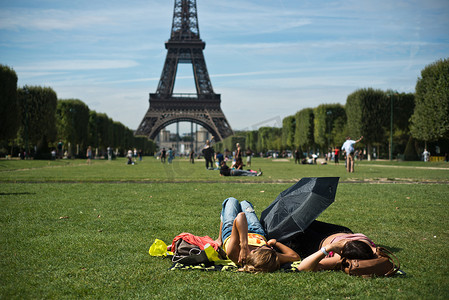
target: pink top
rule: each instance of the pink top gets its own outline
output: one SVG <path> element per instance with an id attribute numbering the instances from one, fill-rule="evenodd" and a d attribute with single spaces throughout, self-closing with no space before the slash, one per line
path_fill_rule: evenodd
<path id="1" fill-rule="evenodd" d="M 370 243 L 372 247 L 376 247 L 376 246 L 373 241 L 369 239 L 366 235 L 360 233 L 357 233 L 353 234 L 349 234 L 339 235 L 333 238 L 329 243 L 330 244 L 337 242 L 344 239 L 351 240 L 364 240 Z M 331 251 L 329 254 L 330 258 L 331 257 L 335 254 Z"/>

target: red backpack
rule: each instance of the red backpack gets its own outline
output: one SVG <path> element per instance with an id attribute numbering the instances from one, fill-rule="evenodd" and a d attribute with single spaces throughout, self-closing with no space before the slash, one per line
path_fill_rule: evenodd
<path id="1" fill-rule="evenodd" d="M 180 263 L 186 265 L 191 265 L 205 263 L 211 263 L 211 262 L 205 250 L 205 247 L 208 243 L 217 253 L 217 257 L 224 259 L 226 259 L 226 254 L 217 244 L 213 239 L 208 236 L 196 236 L 190 233 L 182 233 L 174 238 L 171 246 L 171 250 L 173 253 L 172 261 L 176 263 Z"/>

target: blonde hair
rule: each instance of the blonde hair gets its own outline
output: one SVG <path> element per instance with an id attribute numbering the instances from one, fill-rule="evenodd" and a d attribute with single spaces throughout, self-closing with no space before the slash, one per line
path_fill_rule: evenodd
<path id="1" fill-rule="evenodd" d="M 275 250 L 271 248 L 265 248 L 259 247 L 253 251 L 249 254 L 246 260 L 246 264 L 238 270 L 240 271 L 252 273 L 267 272 L 274 272 L 280 268 L 280 264 L 279 259 Z"/>

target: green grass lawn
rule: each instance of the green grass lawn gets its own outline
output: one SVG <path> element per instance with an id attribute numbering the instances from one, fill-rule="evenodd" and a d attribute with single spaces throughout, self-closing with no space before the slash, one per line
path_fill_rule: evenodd
<path id="1" fill-rule="evenodd" d="M 125 164 L 125 160 L 103 161 L 96 160 L 89 167 L 84 160 L 56 161 L 0 161 L 0 268 L 0 299 L 29 298 L 138 298 L 147 299 L 192 298 L 254 299 L 264 297 L 276 298 L 365 299 L 369 297 L 377 299 L 449 299 L 449 251 L 447 245 L 449 238 L 449 169 L 446 163 L 365 162 L 357 163 L 355 173 L 347 174 L 343 165 L 295 165 L 292 161 L 255 159 L 252 167 L 257 170 L 261 168 L 264 173 L 262 177 L 220 177 L 217 171 L 205 170 L 203 160 L 191 165 L 185 160 L 178 159 L 171 165 L 164 165 L 153 158 L 146 158 L 135 166 Z M 169 260 L 149 256 L 148 249 L 156 237 L 168 243 L 179 233 L 186 232 L 217 238 L 221 202 L 229 196 L 252 201 L 258 214 L 272 202 L 279 193 L 301 178 L 318 176 L 338 176 L 340 180 L 335 201 L 318 219 L 322 221 L 344 225 L 358 232 L 363 232 L 380 245 L 388 247 L 400 260 L 405 276 L 369 279 L 351 277 L 339 272 L 250 274 L 227 272 L 167 271 L 171 264 Z"/>

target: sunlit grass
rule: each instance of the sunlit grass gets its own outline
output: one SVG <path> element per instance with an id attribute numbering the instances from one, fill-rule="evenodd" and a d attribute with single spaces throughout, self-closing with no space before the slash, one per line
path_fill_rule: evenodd
<path id="1" fill-rule="evenodd" d="M 448 170 L 393 168 L 358 165 L 354 174 L 345 174 L 344 165 L 295 165 L 291 162 L 274 162 L 264 159 L 256 159 L 253 164 L 255 169 L 262 168 L 264 175 L 260 177 L 220 177 L 217 171 L 207 171 L 201 161 L 191 165 L 185 160 L 169 166 L 152 159 L 146 159 L 134 166 L 126 165 L 124 160 L 109 161 L 96 161 L 88 167 L 84 160 L 47 162 L 0 161 L 0 206 L 0 298 L 141 298 L 145 299 L 198 298 L 253 299 L 270 296 L 279 299 L 299 298 L 336 299 L 352 298 L 397 299 L 447 299 L 449 295 L 448 258 L 449 199 Z M 226 272 L 169 271 L 170 261 L 148 256 L 148 248 L 156 237 L 169 243 L 176 234 L 185 231 L 217 238 L 221 201 L 230 196 L 251 201 L 259 215 L 281 191 L 289 187 L 295 180 L 307 176 L 341 176 L 335 201 L 318 219 L 347 226 L 357 232 L 362 232 L 373 238 L 375 242 L 394 251 L 407 275 L 390 278 L 365 279 L 352 277 L 337 272 L 303 273 L 246 274 Z M 350 183 L 352 178 L 359 180 L 381 178 L 404 178 L 417 183 L 385 184 Z M 440 184 L 427 184 L 428 180 L 440 182 Z"/>
<path id="2" fill-rule="evenodd" d="M 205 170 L 204 160 L 196 160 L 195 164 L 190 164 L 187 159 L 175 159 L 172 164 L 164 164 L 152 157 L 145 157 L 142 162 L 138 161 L 136 165 L 127 165 L 124 157 L 113 161 L 101 160 L 94 160 L 92 165 L 88 165 L 85 160 L 28 161 L 14 161 L 0 160 L 0 181 L 28 182 L 35 181 L 103 182 L 107 181 L 172 182 L 186 181 L 205 182 L 215 181 L 226 182 L 294 182 L 303 177 L 318 177 L 329 176 L 340 177 L 342 181 L 372 180 L 377 181 L 381 180 L 414 181 L 449 181 L 449 163 L 441 163 L 407 162 L 402 163 L 378 161 L 374 162 L 364 161 L 356 163 L 355 173 L 346 173 L 343 161 L 338 166 L 331 163 L 327 165 L 295 165 L 292 160 L 282 159 L 275 160 L 258 158 L 253 159 L 252 170 L 263 170 L 263 176 L 257 177 L 220 177 L 218 170 Z"/>

